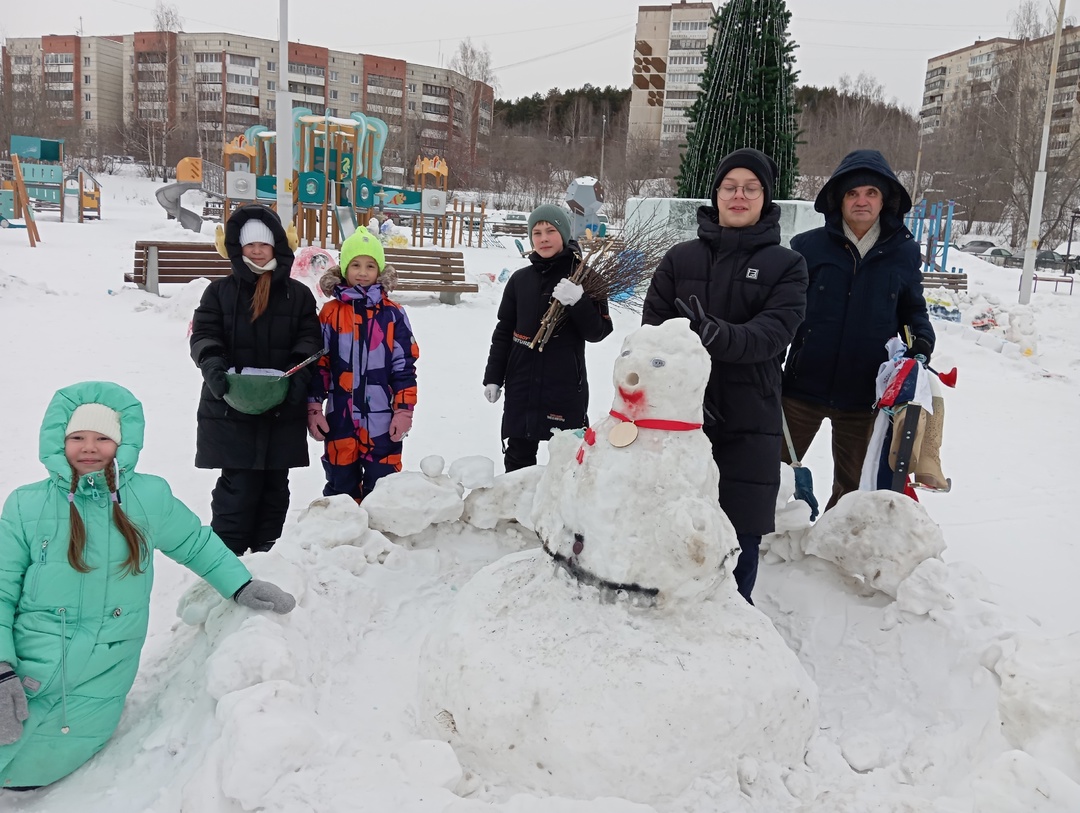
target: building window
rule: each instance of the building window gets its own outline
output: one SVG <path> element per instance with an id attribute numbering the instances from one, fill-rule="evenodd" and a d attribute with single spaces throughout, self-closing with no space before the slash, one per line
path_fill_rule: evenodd
<path id="1" fill-rule="evenodd" d="M 359 103 L 360 99 L 360 94 L 357 92 L 351 92 L 350 95 L 350 102 L 355 103 Z"/>
<path id="2" fill-rule="evenodd" d="M 267 91 L 276 91 L 276 81 L 272 80 L 267 80 Z"/>
<path id="3" fill-rule="evenodd" d="M 277 70 L 276 62 L 268 60 L 266 63 L 266 67 L 267 71 L 273 72 Z"/>
<path id="4" fill-rule="evenodd" d="M 352 74 L 350 77 L 350 83 L 356 85 L 360 84 L 360 78 L 358 74 Z"/>
<path id="5" fill-rule="evenodd" d="M 221 57 L 219 53 L 211 52 L 195 52 L 195 59 L 196 63 L 216 63 L 221 61 Z"/>
<path id="6" fill-rule="evenodd" d="M 186 103 L 189 101 L 189 94 L 187 93 L 181 93 L 181 102 Z"/>
<path id="7" fill-rule="evenodd" d="M 337 109 L 335 108 L 327 107 L 325 113 L 326 116 L 334 117 L 337 116 Z"/>
<path id="8" fill-rule="evenodd" d="M 185 53 L 180 55 L 180 61 L 182 65 L 189 65 L 189 55 Z"/>
<path id="9" fill-rule="evenodd" d="M 244 67 L 257 67 L 257 61 L 255 57 L 230 54 L 229 57 L 229 64 Z"/>
<path id="10" fill-rule="evenodd" d="M 338 77 L 339 75 L 337 71 L 330 71 L 329 73 L 329 77 L 330 81 L 338 81 Z"/>
<path id="11" fill-rule="evenodd" d="M 92 118 L 91 111 L 88 110 L 84 112 L 84 117 L 86 120 L 90 120 Z"/>
<path id="12" fill-rule="evenodd" d="M 86 93 L 85 95 L 84 93 L 84 99 L 87 103 L 91 101 L 91 95 L 90 93 Z"/>
<path id="13" fill-rule="evenodd" d="M 332 88 L 329 92 L 329 98 L 332 100 L 337 100 L 338 98 L 338 91 Z"/>
<path id="14" fill-rule="evenodd" d="M 266 106 L 267 110 L 276 110 L 276 101 L 272 99 L 267 99 Z"/>
<path id="15" fill-rule="evenodd" d="M 91 63 L 90 61 L 90 57 L 88 56 L 84 56 L 83 59 L 83 66 L 85 67 L 89 67 Z"/>

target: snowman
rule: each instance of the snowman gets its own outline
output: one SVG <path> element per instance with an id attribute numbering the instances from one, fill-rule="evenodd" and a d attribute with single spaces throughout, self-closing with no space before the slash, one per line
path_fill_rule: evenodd
<path id="1" fill-rule="evenodd" d="M 507 555 L 483 568 L 450 597 L 429 631 L 418 660 L 418 718 L 429 737 L 449 742 L 462 766 L 484 783 L 581 799 L 614 796 L 669 809 L 673 800 L 700 783 L 730 790 L 713 809 L 743 809 L 742 784 L 749 774 L 754 794 L 766 799 L 788 797 L 782 778 L 800 770 L 817 725 L 817 688 L 767 617 L 737 594 L 731 574 L 738 550 L 735 532 L 718 505 L 718 473 L 702 425 L 702 394 L 710 373 L 709 357 L 684 319 L 638 329 L 626 339 L 615 367 L 616 396 L 608 415 L 585 432 L 558 432 L 549 443 L 549 460 L 537 484 L 531 517 L 543 546 Z"/>
<path id="2" fill-rule="evenodd" d="M 626 591 L 660 602 L 696 598 L 714 589 L 734 568 L 739 549 L 735 530 L 718 504 L 718 474 L 709 440 L 702 431 L 703 396 L 710 370 L 710 357 L 685 319 L 640 328 L 626 338 L 614 369 L 615 399 L 606 417 L 585 431 L 583 439 L 571 432 L 558 433 L 550 444 L 550 460 L 539 485 L 533 512 L 533 523 L 547 553 L 583 583 L 618 591 Z"/>

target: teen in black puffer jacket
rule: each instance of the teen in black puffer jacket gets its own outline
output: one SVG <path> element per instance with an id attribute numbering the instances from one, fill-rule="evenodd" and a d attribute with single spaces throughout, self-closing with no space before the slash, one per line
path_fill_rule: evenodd
<path id="1" fill-rule="evenodd" d="M 779 209 L 770 196 L 777 172 L 773 161 L 758 150 L 742 149 L 722 160 L 714 182 L 713 205 L 699 207 L 697 239 L 674 245 L 658 266 L 645 300 L 642 324 L 657 324 L 686 315 L 677 300 L 692 311 L 691 327 L 699 332 L 712 358 L 712 370 L 706 393 L 707 422 L 706 429 L 720 473 L 720 504 L 736 529 L 743 549 L 735 575 L 741 592 L 748 600 L 756 577 L 757 551 L 761 536 L 774 530 L 775 501 L 779 486 L 781 436 L 781 364 L 785 351 L 805 313 L 807 276 L 805 260 L 795 252 L 780 246 Z"/>

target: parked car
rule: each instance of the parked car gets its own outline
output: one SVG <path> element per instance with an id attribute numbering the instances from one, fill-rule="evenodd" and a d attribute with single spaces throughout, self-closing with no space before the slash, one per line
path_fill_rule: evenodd
<path id="1" fill-rule="evenodd" d="M 1072 273 L 1075 267 L 1074 261 L 1066 262 L 1064 257 L 1056 252 L 1048 250 L 1041 250 L 1036 253 L 1035 268 L 1041 270 L 1051 270 Z M 1008 257 L 1005 263 L 1006 267 L 1022 268 L 1024 264 L 1024 253 Z"/>
<path id="2" fill-rule="evenodd" d="M 978 255 L 983 253 L 997 246 L 994 242 L 986 240 L 972 240 L 963 245 L 960 249 L 966 253 Z"/>
<path id="3" fill-rule="evenodd" d="M 980 259 L 999 266 L 1003 266 L 1007 265 L 1008 261 L 1013 255 L 1009 250 L 998 247 L 994 247 L 978 255 Z"/>

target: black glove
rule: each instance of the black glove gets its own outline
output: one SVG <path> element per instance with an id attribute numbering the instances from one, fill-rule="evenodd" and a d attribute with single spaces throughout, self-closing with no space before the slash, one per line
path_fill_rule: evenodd
<path id="1" fill-rule="evenodd" d="M 207 387 L 215 398 L 222 399 L 229 389 L 229 383 L 226 375 L 227 363 L 224 357 L 216 355 L 210 355 L 203 359 L 199 366 Z"/>
<path id="2" fill-rule="evenodd" d="M 682 299 L 676 298 L 675 303 L 676 309 L 691 322 L 691 329 L 698 333 L 703 345 L 707 348 L 716 338 L 720 331 L 720 320 L 705 313 L 704 309 L 696 295 L 692 295 L 689 299 L 689 306 Z"/>
<path id="3" fill-rule="evenodd" d="M 905 357 L 919 360 L 924 366 L 929 365 L 932 351 L 932 347 L 926 339 L 919 337 L 915 337 L 912 341 L 910 346 L 905 353 Z"/>
<path id="4" fill-rule="evenodd" d="M 307 403 L 310 380 L 311 375 L 307 369 L 305 369 L 293 374 L 289 380 L 289 386 L 284 403 L 288 406 L 296 406 Z"/>

